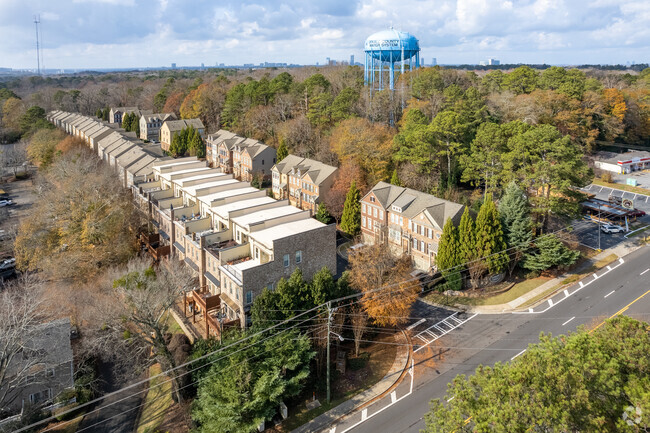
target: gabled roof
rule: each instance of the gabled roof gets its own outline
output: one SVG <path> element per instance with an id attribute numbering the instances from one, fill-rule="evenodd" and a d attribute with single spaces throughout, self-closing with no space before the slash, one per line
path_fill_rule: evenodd
<path id="1" fill-rule="evenodd" d="M 441 230 L 447 218 L 452 218 L 456 225 L 459 221 L 464 209 L 464 205 L 441 199 L 430 194 L 425 193 L 408 188 L 400 187 L 383 182 L 379 182 L 376 186 L 364 196 L 362 200 L 372 193 L 384 209 L 389 209 L 394 206 L 401 209 L 400 215 L 413 219 L 422 213 L 426 216 L 433 225 L 438 226 Z"/>
<path id="2" fill-rule="evenodd" d="M 274 167 L 282 174 L 286 174 L 290 172 L 292 168 L 293 168 L 302 162 L 304 158 L 294 155 L 290 154 L 281 161 L 277 162 Z"/>
<path id="3" fill-rule="evenodd" d="M 204 129 L 204 126 L 201 120 L 197 118 L 192 119 L 170 120 L 165 121 L 162 126 L 167 125 L 167 128 L 171 131 L 179 131 L 186 127 L 191 126 L 196 129 Z"/>
<path id="4" fill-rule="evenodd" d="M 174 113 L 154 113 L 152 114 L 143 114 L 140 116 L 141 120 L 144 116 L 145 122 L 156 122 L 177 119 L 176 114 Z"/>

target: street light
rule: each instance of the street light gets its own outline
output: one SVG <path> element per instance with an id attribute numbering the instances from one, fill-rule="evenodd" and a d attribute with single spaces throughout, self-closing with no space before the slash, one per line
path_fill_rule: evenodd
<path id="1" fill-rule="evenodd" d="M 600 201 L 598 201 L 598 250 L 601 251 L 601 206 Z"/>

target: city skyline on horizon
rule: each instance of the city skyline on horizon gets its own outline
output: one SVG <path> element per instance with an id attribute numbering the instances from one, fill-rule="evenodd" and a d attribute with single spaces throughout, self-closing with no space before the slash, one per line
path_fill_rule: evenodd
<path id="1" fill-rule="evenodd" d="M 17 0 L 0 0 L 0 35 L 7 43 L 0 50 L 1 67 L 29 70 L 37 67 L 34 15 L 40 15 L 42 57 L 45 69 L 57 70 L 162 68 L 176 63 L 178 67 L 252 64 L 256 66 L 263 62 L 307 65 L 324 64 L 326 56 L 338 60 L 363 59 L 363 43 L 370 34 L 391 26 L 410 33 L 419 39 L 425 65 L 436 57 L 438 64 L 476 64 L 489 58 L 499 59 L 502 64 L 538 64 L 561 65 L 647 63 L 650 56 L 650 12 L 643 1 L 594 0 L 586 4 L 570 0 L 491 1 L 487 0 L 443 0 L 435 10 L 416 0 L 405 0 L 397 6 L 386 0 L 334 0 L 327 3 L 267 0 L 239 3 L 232 0 L 216 6 L 205 0 L 194 0 L 190 9 L 179 0 L 73 0 L 53 4 L 45 0 L 35 0 L 27 7 Z"/>

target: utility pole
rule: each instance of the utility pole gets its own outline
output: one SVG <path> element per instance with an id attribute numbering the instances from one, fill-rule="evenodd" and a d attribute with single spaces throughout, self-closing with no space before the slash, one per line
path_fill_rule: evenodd
<path id="1" fill-rule="evenodd" d="M 328 315 L 327 322 L 327 338 L 326 361 L 326 379 L 327 383 L 326 400 L 329 406 L 331 398 L 330 381 L 330 332 L 332 315 L 331 302 L 332 301 L 328 301 L 327 304 Z"/>
<path id="2" fill-rule="evenodd" d="M 37 72 L 39 76 L 41 74 L 40 69 L 40 61 L 39 40 L 39 35 L 38 26 L 40 23 L 40 15 L 35 15 L 34 18 L 35 27 L 36 31 L 36 41 L 37 61 Z"/>
<path id="3" fill-rule="evenodd" d="M 599 201 L 598 204 L 598 250 L 601 251 L 601 206 Z"/>

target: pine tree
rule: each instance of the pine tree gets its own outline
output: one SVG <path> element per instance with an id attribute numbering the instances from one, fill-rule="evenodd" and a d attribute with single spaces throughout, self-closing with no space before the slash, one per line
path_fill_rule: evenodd
<path id="1" fill-rule="evenodd" d="M 318 207 L 318 209 L 314 217 L 317 220 L 325 224 L 329 224 L 332 218 L 328 211 L 326 206 L 325 203 L 320 203 Z"/>
<path id="2" fill-rule="evenodd" d="M 361 224 L 360 225 L 361 215 L 360 192 L 357 188 L 355 180 L 351 184 L 347 194 L 341 219 L 341 230 L 349 235 L 354 236 L 358 234 L 360 230 Z"/>
<path id="3" fill-rule="evenodd" d="M 394 169 L 394 170 L 391 177 L 390 183 L 393 185 L 398 186 L 402 186 L 402 185 L 397 172 L 397 169 Z"/>
<path id="4" fill-rule="evenodd" d="M 110 109 L 107 107 L 105 108 L 104 109 L 102 115 L 102 120 L 107 121 L 109 120 L 110 113 Z"/>
<path id="5" fill-rule="evenodd" d="M 283 138 L 280 142 L 278 149 L 277 147 L 277 152 L 276 161 L 279 162 L 281 161 L 288 156 L 289 153 L 284 139 Z"/>
<path id="6" fill-rule="evenodd" d="M 125 112 L 122 118 L 122 128 L 126 130 L 127 132 L 129 131 L 130 121 L 130 114 Z"/>
<path id="7" fill-rule="evenodd" d="M 460 290 L 462 287 L 461 270 L 458 266 L 463 262 L 460 257 L 459 238 L 458 230 L 455 226 L 450 218 L 448 218 L 443 228 L 443 232 L 440 239 L 438 247 L 438 252 L 435 258 L 437 268 L 441 272 L 447 283 L 447 287 L 452 290 Z"/>
<path id="8" fill-rule="evenodd" d="M 459 246 L 460 250 L 459 257 L 462 262 L 468 262 L 475 259 L 477 256 L 476 233 L 476 228 L 475 223 L 470 214 L 469 208 L 466 206 L 460 221 L 459 228 Z"/>
<path id="9" fill-rule="evenodd" d="M 102 109 L 97 109 L 96 113 L 95 114 L 96 117 L 100 119 L 103 117 L 103 113 Z"/>
<path id="10" fill-rule="evenodd" d="M 535 271 L 543 271 L 555 266 L 562 267 L 568 267 L 576 262 L 580 255 L 579 251 L 571 250 L 554 235 L 544 235 L 535 240 L 535 245 L 536 249 L 533 253 L 526 254 L 523 263 L 524 268 Z"/>
<path id="11" fill-rule="evenodd" d="M 530 215 L 530 206 L 527 199 L 524 194 L 523 190 L 513 181 L 506 188 L 504 194 L 500 199 L 498 208 L 507 245 L 510 250 L 512 258 L 510 268 L 511 274 L 518 262 L 522 259 L 524 251 L 526 250 L 532 241 L 532 221 Z"/>
<path id="12" fill-rule="evenodd" d="M 496 274 L 503 271 L 508 261 L 508 256 L 506 252 L 506 244 L 498 212 L 492 198 L 492 194 L 487 194 L 484 202 L 479 211 L 476 221 L 476 241 L 478 256 L 485 259 L 485 265 L 489 273 Z"/>
<path id="13" fill-rule="evenodd" d="M 196 156 L 197 152 L 197 148 L 195 146 L 195 137 L 197 132 L 191 125 L 186 129 L 185 127 L 181 132 L 182 139 L 186 144 L 186 146 L 189 152 L 190 156 Z"/>

